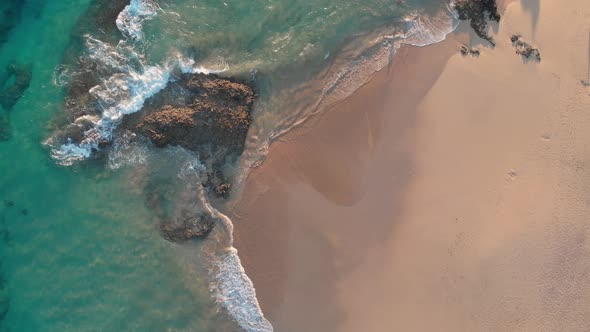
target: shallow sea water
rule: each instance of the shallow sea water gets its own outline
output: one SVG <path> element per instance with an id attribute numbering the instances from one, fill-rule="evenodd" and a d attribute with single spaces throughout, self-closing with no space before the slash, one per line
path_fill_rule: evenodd
<path id="1" fill-rule="evenodd" d="M 61 63 L 64 51 L 70 41 L 69 34 L 77 19 L 89 5 L 87 1 L 72 1 L 26 2 L 19 24 L 11 30 L 7 42 L 0 46 L 0 70 L 12 62 L 33 63 L 33 77 L 30 87 L 10 112 L 12 139 L 0 143 L 0 238 L 2 293 L 9 306 L 4 320 L 0 322 L 0 331 L 218 331 L 224 319 L 210 296 L 206 282 L 179 251 L 177 247 L 163 240 L 157 232 L 151 212 L 144 205 L 143 197 L 130 191 L 128 184 L 129 170 L 112 172 L 99 165 L 84 165 L 68 168 L 56 165 L 42 143 L 48 134 L 48 124 L 56 112 L 61 112 L 64 90 L 51 84 L 54 68 Z"/>
<path id="2" fill-rule="evenodd" d="M 195 256 L 199 251 L 165 242 L 157 232 L 155 215 L 145 205 L 145 197 L 133 184 L 138 181 L 135 165 L 110 170 L 104 161 L 83 162 L 67 167 L 58 165 L 43 142 L 52 134 L 51 123 L 62 110 L 66 89 L 53 83 L 56 69 L 64 61 L 64 53 L 72 41 L 70 34 L 80 16 L 87 10 L 91 0 L 4 0 L 0 6 L 0 30 L 0 72 L 11 63 L 32 64 L 32 81 L 24 95 L 11 110 L 0 109 L 1 118 L 9 119 L 11 139 L 0 142 L 0 312 L 0 331 L 235 331 L 240 329 L 211 293 L 208 275 Z M 225 70 L 226 74 L 256 79 L 262 99 L 254 113 L 253 133 L 249 139 L 249 154 L 254 154 L 278 132 L 283 131 L 307 115 L 306 111 L 290 113 L 285 105 L 307 105 L 307 98 L 321 98 L 324 85 L 343 63 L 361 62 L 355 49 L 370 49 L 374 44 L 354 43 L 355 37 L 371 35 L 374 31 L 394 33 L 403 31 L 404 17 L 409 13 L 433 14 L 447 7 L 445 1 L 409 0 L 400 4 L 394 0 L 355 1 L 315 0 L 244 1 L 240 0 L 160 0 L 155 15 L 146 18 L 139 27 L 144 39 L 133 46 L 146 66 L 162 65 L 172 54 L 195 60 L 198 66 Z M 318 82 L 302 99 L 279 102 L 286 95 L 298 95 L 312 78 Z M 24 1 L 23 7 L 10 5 Z M 227 259 L 235 264 L 236 256 Z M 233 289 L 224 293 L 234 296 Z"/>

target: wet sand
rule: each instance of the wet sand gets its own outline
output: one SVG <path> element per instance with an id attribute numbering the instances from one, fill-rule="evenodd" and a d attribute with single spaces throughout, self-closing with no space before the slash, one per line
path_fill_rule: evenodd
<path id="1" fill-rule="evenodd" d="M 310 120 L 272 145 L 267 160 L 252 172 L 232 213 L 237 247 L 248 275 L 252 278 L 265 313 L 278 331 L 510 331 L 585 331 L 590 329 L 590 249 L 588 216 L 590 212 L 590 89 L 579 83 L 587 75 L 590 10 L 585 1 L 525 0 L 501 3 L 506 13 L 493 34 L 499 45 L 493 50 L 469 33 L 464 24 L 445 42 L 423 48 L 403 47 L 390 67 L 378 73 L 352 96 Z M 541 50 L 541 63 L 525 62 L 515 53 L 509 39 L 516 32 Z M 460 56 L 462 42 L 483 51 L 478 58 Z"/>

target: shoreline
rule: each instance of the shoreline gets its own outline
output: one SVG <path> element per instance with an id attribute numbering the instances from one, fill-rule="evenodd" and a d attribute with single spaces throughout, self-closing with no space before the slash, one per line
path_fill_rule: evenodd
<path id="1" fill-rule="evenodd" d="M 572 251 L 579 258 L 590 251 L 577 234 L 587 234 L 583 223 L 590 190 L 577 183 L 587 155 L 588 118 L 582 110 L 589 103 L 577 77 L 577 67 L 586 65 L 584 18 L 590 17 L 587 9 L 572 17 L 569 10 L 583 7 L 583 0 L 564 5 L 548 0 L 542 3 L 528 0 L 499 2 L 500 10 L 505 13 L 497 29 L 492 29 L 499 46 L 491 50 L 460 27 L 443 42 L 423 48 L 402 47 L 395 56 L 392 66 L 374 74 L 372 79 L 352 95 L 272 143 L 265 162 L 251 171 L 239 199 L 230 210 L 241 260 L 255 287 L 264 313 L 279 331 L 379 331 L 385 325 L 413 330 L 463 330 L 556 328 L 567 321 L 571 329 L 590 326 L 582 302 L 590 297 L 585 290 L 577 297 L 569 297 L 588 265 L 578 258 L 565 268 L 558 257 Z M 514 33 L 520 33 L 539 47 L 544 56 L 542 63 L 523 63 L 507 40 Z M 483 49 L 479 58 L 461 57 L 459 50 L 462 44 Z M 552 316 L 547 315 L 564 304 L 569 309 Z M 567 16 L 571 32 L 560 29 Z M 551 289 L 559 289 L 562 295 L 551 297 Z M 563 219 L 567 228 L 555 222 Z"/>
<path id="2" fill-rule="evenodd" d="M 297 196 L 304 196 L 311 193 L 300 187 L 302 182 L 312 187 L 314 198 L 335 208 L 355 205 L 366 193 L 355 189 L 362 186 L 365 180 L 356 170 L 367 166 L 363 160 L 379 154 L 375 149 L 375 145 L 384 140 L 408 140 L 406 133 L 411 130 L 416 117 L 411 111 L 428 91 L 430 85 L 436 81 L 449 57 L 459 52 L 460 44 L 454 38 L 425 47 L 405 45 L 398 50 L 391 65 L 375 73 L 369 81 L 350 96 L 328 108 L 325 112 L 313 116 L 271 145 L 267 158 L 262 165 L 252 169 L 231 216 L 234 224 L 235 247 L 239 250 L 241 259 L 247 274 L 253 280 L 262 309 L 266 317 L 278 317 L 275 309 L 281 306 L 283 297 L 297 292 L 296 287 L 290 289 L 284 284 L 290 273 L 288 250 L 285 245 L 290 239 L 291 218 L 286 216 L 286 197 L 293 186 L 304 191 Z M 340 319 L 336 302 L 325 300 L 334 298 L 339 291 L 329 286 L 343 270 L 351 270 L 361 258 L 359 254 L 356 258 L 331 269 L 331 248 L 325 247 L 319 251 L 326 251 L 310 269 L 320 269 L 325 276 L 310 293 L 320 294 L 312 301 L 317 304 L 306 310 L 306 299 L 298 299 L 296 306 L 288 309 L 301 315 L 289 323 L 303 322 L 307 316 L 314 323 L 328 318 L 330 324 L 317 326 L 313 325 L 298 326 L 292 330 L 329 331 Z M 398 144 L 397 152 L 405 156 L 389 155 L 400 173 L 407 173 L 411 167 L 411 153 Z M 405 179 L 398 177 L 393 180 L 398 188 L 391 188 L 390 195 L 400 197 L 404 186 Z M 404 88 L 406 77 L 413 77 L 424 82 L 410 91 Z M 353 230 L 338 235 L 338 242 L 353 241 L 359 236 Z M 395 114 L 387 114 L 388 110 L 378 104 L 385 100 L 387 105 L 394 104 L 405 111 Z M 317 230 L 317 236 L 323 238 L 330 232 L 330 227 L 339 227 L 332 222 Z M 420 68 L 419 64 L 431 56 L 422 49 L 428 49 L 439 55 L 426 66 Z M 386 120 L 393 125 L 391 133 L 385 133 L 381 122 Z M 383 201 L 373 197 L 372 208 L 378 208 Z M 264 205 L 264 209 L 254 207 L 254 213 L 243 206 Z M 283 330 L 287 327 L 272 322 L 276 330 Z M 375 229 L 371 236 L 378 236 L 382 229 Z M 342 169 L 328 169 L 333 164 L 338 164 Z M 310 200 L 297 205 L 315 205 Z M 323 239 L 319 241 L 329 243 L 335 239 Z M 358 109 L 364 107 L 368 110 L 359 114 Z M 322 147 L 313 153 L 318 142 Z M 305 154 L 301 161 L 293 159 Z M 305 232 L 304 226 L 296 232 Z M 315 130 L 322 126 L 321 134 Z M 349 221 L 346 226 L 355 227 Z M 369 244 L 365 250 L 371 249 Z"/>

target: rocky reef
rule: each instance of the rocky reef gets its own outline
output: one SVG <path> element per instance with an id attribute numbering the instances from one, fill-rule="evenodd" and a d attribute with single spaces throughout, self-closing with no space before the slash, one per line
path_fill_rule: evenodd
<path id="1" fill-rule="evenodd" d="M 203 237 L 209 234 L 214 226 L 214 220 L 203 214 L 196 217 L 188 217 L 180 220 L 166 221 L 160 223 L 160 232 L 165 239 L 171 242 L 180 242 Z"/>
<path id="2" fill-rule="evenodd" d="M 487 41 L 492 45 L 495 46 L 496 44 L 492 37 L 488 34 L 489 24 L 492 21 L 499 22 L 501 18 L 497 8 L 496 0 L 455 0 L 454 7 L 458 14 L 460 20 L 470 21 L 470 25 L 479 37 Z"/>
<path id="3" fill-rule="evenodd" d="M 213 157 L 219 152 L 226 154 L 241 154 L 251 119 L 250 115 L 256 95 L 252 87 L 243 82 L 214 75 L 196 74 L 182 74 L 177 80 L 169 83 L 166 88 L 147 100 L 141 111 L 125 116 L 120 128 L 126 129 L 149 138 L 157 147 L 163 147 L 171 145 L 181 146 L 191 151 L 196 152 L 202 157 L 208 159 Z"/>
<path id="4" fill-rule="evenodd" d="M 231 174 L 226 174 L 226 169 L 237 162 L 243 151 L 256 95 L 254 89 L 247 82 L 215 75 L 195 74 L 185 74 L 178 71 L 172 73 L 166 87 L 147 99 L 139 111 L 123 116 L 113 133 L 113 137 L 132 137 L 133 142 L 146 146 L 157 154 L 169 147 L 183 148 L 198 158 L 203 168 L 197 178 L 191 178 L 189 187 L 168 185 L 177 180 L 178 169 L 172 169 L 167 173 L 155 168 L 178 168 L 178 160 L 160 160 L 164 165 L 146 165 L 149 170 L 146 174 L 148 185 L 143 188 L 147 206 L 153 210 L 159 221 L 158 229 L 166 240 L 176 242 L 207 236 L 216 222 L 200 206 L 196 206 L 197 196 L 215 199 L 228 199 L 232 188 Z M 93 120 L 101 117 L 102 108 L 96 95 L 90 89 L 102 84 L 105 77 L 118 76 L 118 69 L 106 66 L 87 54 L 88 38 L 99 40 L 105 45 L 115 45 L 124 37 L 118 29 L 115 22 L 120 12 L 129 4 L 129 0 L 95 0 L 81 18 L 72 35 L 70 45 L 64 55 L 64 70 L 74 74 L 64 76 L 69 78 L 63 116 L 55 121 L 54 144 L 80 143 L 95 124 Z M 114 147 L 111 142 L 101 138 L 98 148 L 93 154 L 94 160 L 104 158 Z"/>
<path id="5" fill-rule="evenodd" d="M 169 83 L 167 87 L 147 100 L 142 109 L 138 112 L 125 116 L 118 130 L 127 130 L 147 138 L 157 147 L 180 146 L 197 154 L 204 164 L 212 165 L 205 187 L 217 197 L 228 197 L 231 186 L 222 175 L 219 169 L 229 160 L 235 160 L 241 155 L 251 120 L 251 113 L 256 96 L 252 87 L 245 82 L 213 75 L 197 74 L 181 74 L 177 79 Z"/>
<path id="6" fill-rule="evenodd" d="M 541 62 L 541 57 L 539 49 L 533 47 L 528 43 L 522 40 L 522 36 L 516 34 L 511 36 L 511 42 L 515 49 L 516 53 L 522 57 L 524 61 L 533 60 L 537 62 Z"/>

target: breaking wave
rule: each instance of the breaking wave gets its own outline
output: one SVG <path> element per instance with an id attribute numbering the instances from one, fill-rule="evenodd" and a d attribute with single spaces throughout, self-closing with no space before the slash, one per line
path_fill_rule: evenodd
<path id="1" fill-rule="evenodd" d="M 433 16 L 417 12 L 406 15 L 401 22 L 401 26 L 391 31 L 379 31 L 365 37 L 350 46 L 342 52 L 347 61 L 332 61 L 337 64 L 329 67 L 321 76 L 319 89 L 315 87 L 306 89 L 299 86 L 281 94 L 274 99 L 286 99 L 293 110 L 276 121 L 271 129 L 254 122 L 250 141 L 247 146 L 242 163 L 246 173 L 242 175 L 240 182 L 247 177 L 247 170 L 261 164 L 264 160 L 272 143 L 291 130 L 305 122 L 308 118 L 344 99 L 357 90 L 367 82 L 373 74 L 385 68 L 391 64 L 396 53 L 402 45 L 408 45 L 422 47 L 442 42 L 459 24 L 458 16 L 451 2 L 445 8 Z M 299 94 L 304 95 L 297 101 L 293 101 L 293 96 Z M 308 92 L 299 93 L 310 89 L 315 98 L 310 98 Z M 274 108 L 283 108 L 283 105 L 279 102 Z M 313 89 L 318 89 L 320 93 L 315 93 Z"/>

